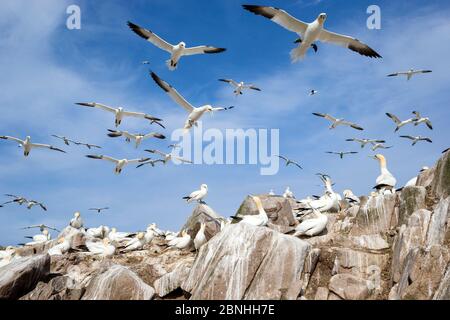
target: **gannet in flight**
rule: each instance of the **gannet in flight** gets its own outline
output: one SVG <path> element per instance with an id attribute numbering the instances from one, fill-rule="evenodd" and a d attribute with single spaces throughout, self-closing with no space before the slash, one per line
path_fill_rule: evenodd
<path id="1" fill-rule="evenodd" d="M 350 139 L 346 139 L 346 141 L 351 142 L 356 142 L 360 144 L 362 149 L 363 148 L 368 144 L 371 143 L 384 143 L 387 141 L 383 140 L 367 139 L 363 139 L 354 138 Z"/>
<path id="2" fill-rule="evenodd" d="M 127 242 L 124 249 L 121 250 L 121 252 L 128 252 L 136 250 L 141 250 L 147 242 L 145 237 L 145 233 L 141 232 L 139 232 L 136 236 L 136 237 Z"/>
<path id="3" fill-rule="evenodd" d="M 20 205 L 22 205 L 25 203 L 28 210 L 32 209 L 35 206 L 40 206 L 42 210 L 47 211 L 47 210 L 46 206 L 42 203 L 34 200 L 29 200 L 23 197 L 19 197 L 14 195 L 7 195 L 7 196 L 15 198 L 14 200 L 8 201 L 2 204 L 2 206 L 12 203 L 16 203 Z"/>
<path id="4" fill-rule="evenodd" d="M 104 207 L 102 208 L 91 208 L 88 210 L 93 211 L 98 211 L 96 212 L 100 214 L 102 211 L 103 211 L 111 209 L 108 207 Z"/>
<path id="5" fill-rule="evenodd" d="M 283 194 L 283 197 L 286 198 L 291 199 L 295 199 L 295 197 L 292 191 L 291 191 L 289 186 L 288 186 Z"/>
<path id="6" fill-rule="evenodd" d="M 304 57 L 308 49 L 317 41 L 326 42 L 345 47 L 362 55 L 374 58 L 381 58 L 381 56 L 367 45 L 352 37 L 342 35 L 328 31 L 323 28 L 324 23 L 327 17 L 326 13 L 321 13 L 313 23 L 306 23 L 295 18 L 283 10 L 273 7 L 253 5 L 243 5 L 243 8 L 257 15 L 264 16 L 288 30 L 293 32 L 303 37 L 301 45 L 291 51 L 291 59 L 293 63 Z"/>
<path id="7" fill-rule="evenodd" d="M 83 226 L 83 221 L 79 212 L 75 212 L 74 214 L 74 218 L 71 219 L 69 225 L 73 228 L 77 229 L 81 229 Z"/>
<path id="8" fill-rule="evenodd" d="M 372 145 L 373 145 L 371 149 L 372 151 L 376 151 L 378 149 L 389 149 L 393 147 L 394 146 L 386 146 L 382 143 L 372 143 Z"/>
<path id="9" fill-rule="evenodd" d="M 182 198 L 188 202 L 186 203 L 191 203 L 192 201 L 196 201 L 200 203 L 204 203 L 203 199 L 207 196 L 208 192 L 208 187 L 205 183 L 200 186 L 200 190 L 194 191 L 188 196 Z"/>
<path id="10" fill-rule="evenodd" d="M 58 232 L 60 232 L 61 231 L 55 228 L 51 227 L 50 227 L 44 224 L 39 224 L 41 225 L 34 225 L 21 228 L 23 230 L 30 229 L 39 228 L 42 233 L 45 229 L 52 230 Z"/>
<path id="11" fill-rule="evenodd" d="M 115 174 L 120 174 L 125 166 L 132 164 L 141 163 L 150 160 L 150 158 L 132 159 L 131 160 L 125 159 L 116 159 L 108 156 L 100 155 L 88 155 L 85 157 L 93 159 L 102 160 L 103 160 L 111 162 L 115 164 Z"/>
<path id="12" fill-rule="evenodd" d="M 334 129 L 339 125 L 344 125 L 349 126 L 357 130 L 364 130 L 363 128 L 356 124 L 346 121 L 343 119 L 338 119 L 331 116 L 327 114 L 317 113 L 313 113 L 313 115 L 324 118 L 332 122 L 332 125 L 328 128 L 330 129 Z"/>
<path id="13" fill-rule="evenodd" d="M 235 88 L 234 93 L 237 97 L 238 96 L 243 94 L 243 90 L 249 89 L 257 91 L 262 91 L 259 88 L 251 84 L 246 84 L 243 82 L 239 82 L 239 83 L 231 79 L 219 79 L 219 81 L 225 82 L 229 84 Z"/>
<path id="14" fill-rule="evenodd" d="M 393 191 L 397 182 L 396 178 L 391 174 L 387 168 L 387 164 L 386 159 L 383 155 L 379 154 L 376 155 L 371 158 L 373 158 L 379 161 L 381 173 L 377 178 L 376 181 L 376 186 L 373 188 L 378 190 L 379 191 L 384 192 L 385 190 L 389 190 Z"/>
<path id="15" fill-rule="evenodd" d="M 189 48 L 187 47 L 185 42 L 181 42 L 177 45 L 173 45 L 167 42 L 149 30 L 143 28 L 131 22 L 128 22 L 128 25 L 132 31 L 136 33 L 139 36 L 150 42 L 159 48 L 169 53 L 171 57 L 166 63 L 170 71 L 176 70 L 179 61 L 182 56 L 186 56 L 202 54 L 209 54 L 220 53 L 226 50 L 225 48 L 218 48 L 211 46 L 207 46 L 203 45 Z"/>
<path id="16" fill-rule="evenodd" d="M 339 156 L 342 160 L 344 157 L 344 155 L 357 154 L 359 153 L 357 152 L 352 151 L 344 152 L 337 152 L 327 151 L 326 153 L 335 155 L 339 155 Z"/>
<path id="17" fill-rule="evenodd" d="M 115 108 L 111 107 L 101 104 L 93 102 L 94 103 L 75 103 L 78 105 L 93 108 L 97 108 L 115 114 L 115 126 L 118 127 L 122 122 L 125 117 L 131 117 L 145 119 L 149 120 L 151 124 L 155 123 L 164 128 L 165 128 L 161 123 L 163 120 L 147 114 L 140 112 L 135 112 L 125 111 L 125 109 L 121 107 Z"/>
<path id="18" fill-rule="evenodd" d="M 154 138 L 160 139 L 162 140 L 167 138 L 163 135 L 159 133 L 154 132 L 146 134 L 132 134 L 127 131 L 120 131 L 112 130 L 108 129 L 109 132 L 108 136 L 114 138 L 123 136 L 125 137 L 127 142 L 129 142 L 132 140 L 136 141 L 135 142 L 135 148 L 137 149 L 143 141 L 147 139 Z"/>
<path id="19" fill-rule="evenodd" d="M 178 104 L 186 110 L 189 114 L 188 118 L 185 123 L 184 127 L 185 131 L 190 130 L 193 126 L 197 126 L 197 121 L 207 112 L 212 113 L 216 111 L 223 111 L 228 110 L 233 108 L 232 106 L 228 108 L 214 107 L 210 105 L 206 105 L 199 107 L 195 107 L 190 104 L 187 100 L 178 93 L 176 89 L 166 82 L 158 77 L 155 73 L 151 72 L 151 76 L 158 86 L 166 92 L 172 100 Z"/>
<path id="20" fill-rule="evenodd" d="M 420 113 L 417 111 L 413 111 L 413 113 L 415 116 L 414 120 L 413 118 L 414 124 L 416 126 L 422 123 L 425 123 L 429 129 L 433 130 L 432 124 L 429 118 L 427 117 L 422 117 Z"/>
<path id="21" fill-rule="evenodd" d="M 296 166 L 301 169 L 303 169 L 302 166 L 295 161 L 289 159 L 283 156 L 281 156 L 279 155 L 278 157 L 286 162 L 286 166 L 289 166 L 291 164 Z"/>
<path id="22" fill-rule="evenodd" d="M 68 146 L 72 143 L 78 146 L 82 145 L 87 147 L 89 149 L 93 148 L 97 148 L 101 149 L 101 147 L 96 145 L 84 143 L 72 140 L 64 136 L 54 135 L 51 136 L 61 140 Z"/>
<path id="23" fill-rule="evenodd" d="M 157 154 L 161 156 L 163 158 L 158 160 L 161 161 L 166 165 L 169 162 L 173 160 L 175 160 L 179 161 L 183 163 L 187 163 L 192 164 L 193 162 L 189 160 L 173 155 L 173 153 L 167 153 L 157 150 L 143 150 L 145 151 L 153 154 Z M 145 162 L 140 165 L 141 166 L 147 164 L 146 162 Z"/>
<path id="24" fill-rule="evenodd" d="M 317 90 L 312 89 L 309 94 L 311 96 L 315 95 L 319 93 Z"/>
<path id="25" fill-rule="evenodd" d="M 421 141 L 425 141 L 431 143 L 432 143 L 432 141 L 429 137 L 415 136 L 404 135 L 399 137 L 404 138 L 412 140 L 412 146 L 416 145 L 417 142 Z"/>
<path id="26" fill-rule="evenodd" d="M 48 250 L 48 254 L 51 256 L 58 255 L 62 255 L 66 253 L 70 250 L 71 246 L 71 240 L 70 238 L 68 239 L 64 237 L 62 237 L 57 240 L 57 245 L 54 246 Z"/>
<path id="27" fill-rule="evenodd" d="M 398 117 L 391 113 L 387 113 L 385 114 L 395 122 L 396 126 L 395 132 L 396 132 L 402 127 L 406 125 L 414 122 L 414 118 L 406 119 L 408 120 L 401 121 Z"/>
<path id="28" fill-rule="evenodd" d="M 29 156 L 31 150 L 35 148 L 44 148 L 52 150 L 61 152 L 66 153 L 65 151 L 50 145 L 44 144 L 33 143 L 31 142 L 31 138 L 32 137 L 28 136 L 23 140 L 14 137 L 8 136 L 0 136 L 0 139 L 9 140 L 17 142 L 22 148 L 23 146 L 24 156 L 27 157 Z"/>
<path id="29" fill-rule="evenodd" d="M 26 244 L 27 245 L 33 245 L 38 243 L 42 243 L 51 240 L 51 236 L 48 230 L 46 229 L 44 229 L 41 234 L 38 234 L 31 237 L 26 236 L 25 238 L 30 239 L 34 240 L 33 241 Z"/>
<path id="30" fill-rule="evenodd" d="M 353 204 L 358 204 L 360 203 L 360 199 L 355 195 L 353 193 L 351 190 L 348 189 L 343 191 L 344 198 L 348 203 Z"/>
<path id="31" fill-rule="evenodd" d="M 250 196 L 251 198 L 255 203 L 257 207 L 259 213 L 256 215 L 246 215 L 241 217 L 235 216 L 231 216 L 231 218 L 239 221 L 245 223 L 255 226 L 266 226 L 269 221 L 269 219 L 265 210 L 264 209 L 262 202 L 260 198 L 255 196 Z"/>
<path id="32" fill-rule="evenodd" d="M 418 180 L 418 176 L 415 176 L 415 177 L 411 179 L 406 183 L 404 187 L 412 186 L 416 186 L 417 180 Z M 419 174 L 425 171 L 429 170 L 429 167 L 425 166 L 423 167 L 422 167 L 419 173 Z"/>
<path id="33" fill-rule="evenodd" d="M 304 235 L 312 237 L 317 235 L 321 233 L 326 227 L 328 222 L 328 216 L 324 214 L 317 209 L 311 207 L 312 212 L 314 213 L 316 217 L 309 219 L 305 220 L 295 227 L 295 232 L 292 236 L 296 237 Z"/>
<path id="34" fill-rule="evenodd" d="M 200 228 L 195 237 L 194 240 L 193 239 L 195 249 L 198 251 L 202 245 L 203 246 L 207 241 L 207 239 L 205 233 L 206 224 L 205 223 L 201 223 L 200 226 Z"/>
<path id="35" fill-rule="evenodd" d="M 417 70 L 411 69 L 405 72 L 399 72 L 391 74 L 388 75 L 388 77 L 402 76 L 406 76 L 407 80 L 409 81 L 414 75 L 427 73 L 431 73 L 433 71 L 429 70 Z"/>
<path id="36" fill-rule="evenodd" d="M 112 244 L 110 239 L 109 238 L 105 238 L 101 241 L 88 241 L 86 242 L 86 246 L 91 254 L 96 255 L 98 255 L 102 257 L 110 257 L 114 255 L 116 250 L 116 247 Z"/>

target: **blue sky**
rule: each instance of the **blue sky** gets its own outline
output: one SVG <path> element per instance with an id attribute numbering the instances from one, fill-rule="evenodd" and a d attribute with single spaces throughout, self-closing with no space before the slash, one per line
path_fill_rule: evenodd
<path id="1" fill-rule="evenodd" d="M 366 156 L 373 153 L 367 148 L 357 155 L 343 160 L 323 153 L 332 150 L 359 150 L 358 145 L 346 142 L 345 138 L 360 137 L 386 139 L 394 148 L 382 151 L 387 156 L 389 168 L 401 185 L 415 175 L 423 165 L 431 166 L 448 145 L 449 94 L 450 7 L 447 1 L 260 1 L 253 4 L 274 5 L 305 21 L 312 21 L 321 11 L 328 14 L 326 26 L 329 30 L 354 36 L 371 46 L 383 56 L 382 60 L 368 59 L 343 48 L 319 43 L 319 53 L 310 52 L 304 61 L 291 65 L 289 57 L 296 35 L 241 8 L 242 1 L 181 1 L 145 0 L 121 1 L 2 0 L 0 4 L 0 107 L 2 111 L 0 134 L 21 137 L 31 135 L 34 141 L 62 146 L 69 154 L 35 150 L 27 160 L 12 142 L 0 142 L 0 194 L 15 193 L 43 201 L 49 208 L 48 213 L 12 206 L 0 209 L 0 244 L 15 244 L 31 233 L 18 230 L 27 224 L 46 223 L 63 229 L 76 210 L 81 212 L 87 226 L 109 225 L 124 230 L 143 229 L 148 223 L 157 222 L 162 228 L 177 230 L 194 208 L 180 199 L 206 182 L 209 187 L 208 204 L 221 215 L 233 215 L 245 196 L 274 190 L 280 194 L 289 185 L 298 198 L 322 192 L 315 172 L 328 172 L 336 183 L 336 191 L 350 188 L 357 194 L 369 194 L 379 171 L 377 163 Z M 166 136 L 185 122 L 185 113 L 166 96 L 148 76 L 148 67 L 140 64 L 142 60 L 149 60 L 153 71 L 174 86 L 193 104 L 236 105 L 236 110 L 205 118 L 204 128 L 280 128 L 280 152 L 299 161 L 305 169 L 282 168 L 276 176 L 260 176 L 258 166 L 242 165 L 146 167 L 138 170 L 128 166 L 120 176 L 114 176 L 112 165 L 84 158 L 89 150 L 74 146 L 66 147 L 49 135 L 58 134 L 102 145 L 102 153 L 122 158 L 144 156 L 143 148 L 166 149 L 170 141 L 148 141 L 137 151 L 122 141 L 108 138 L 105 131 L 114 124 L 111 116 L 100 111 L 76 107 L 75 102 L 92 101 L 139 110 L 162 117 L 167 125 Z M 174 44 L 184 40 L 189 45 L 208 44 L 228 48 L 224 54 L 184 58 L 175 72 L 169 72 L 163 62 L 168 58 L 165 53 L 133 34 L 125 24 L 129 20 L 148 28 Z M 403 128 L 401 134 L 429 135 L 435 143 L 411 147 L 409 142 L 399 138 L 385 112 L 391 112 L 404 119 L 417 109 L 432 119 L 435 128 L 432 132 L 423 126 Z M 366 130 L 361 133 L 349 128 L 340 128 L 330 132 L 327 121 L 312 116 L 311 112 L 327 112 L 360 123 Z M 224 77 L 255 83 L 264 90 L 233 98 L 230 88 L 216 80 Z M 82 30 L 66 29 L 66 7 L 72 4 L 78 4 L 82 11 Z M 382 30 L 366 29 L 366 8 L 372 4 L 380 5 L 382 12 Z M 386 78 L 386 74 L 410 68 L 432 69 L 433 73 L 410 80 Z M 145 121 L 127 120 L 121 128 L 136 131 L 154 130 Z M 101 217 L 86 210 L 94 206 L 110 206 L 111 210 Z M 307 91 L 313 88 L 320 90 L 320 95 L 309 97 Z"/>

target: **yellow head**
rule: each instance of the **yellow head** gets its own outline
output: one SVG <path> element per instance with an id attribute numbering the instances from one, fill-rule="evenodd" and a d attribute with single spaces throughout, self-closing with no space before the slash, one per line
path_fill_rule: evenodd
<path id="1" fill-rule="evenodd" d="M 144 239 L 145 235 L 143 232 L 139 232 L 137 235 L 137 239 L 141 240 Z"/>
<path id="2" fill-rule="evenodd" d="M 62 243 L 66 240 L 64 239 L 66 238 L 62 237 L 58 239 L 57 243 L 61 244 Z"/>
<path id="3" fill-rule="evenodd" d="M 321 24 L 322 24 L 326 21 L 327 17 L 327 14 L 325 13 L 321 13 L 317 18 L 318 22 Z"/>
<path id="4" fill-rule="evenodd" d="M 75 218 L 79 218 L 81 216 L 80 212 L 75 212 L 74 216 Z"/>

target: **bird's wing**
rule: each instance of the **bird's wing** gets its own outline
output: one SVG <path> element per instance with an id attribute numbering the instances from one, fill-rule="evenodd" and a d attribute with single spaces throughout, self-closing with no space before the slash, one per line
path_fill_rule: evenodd
<path id="1" fill-rule="evenodd" d="M 253 85 L 247 85 L 244 87 L 257 91 L 263 91 L 261 89 Z"/>
<path id="2" fill-rule="evenodd" d="M 103 110 L 106 111 L 114 113 L 116 112 L 116 109 L 112 107 L 107 106 L 107 105 L 97 103 L 93 102 L 95 103 L 76 103 L 77 105 L 89 107 L 94 108 L 98 108 Z"/>
<path id="3" fill-rule="evenodd" d="M 367 56 L 373 58 L 382 58 L 379 54 L 367 45 L 361 42 L 355 38 L 331 32 L 323 29 L 318 37 L 320 41 L 332 43 L 338 45 L 343 46 L 362 55 Z"/>
<path id="4" fill-rule="evenodd" d="M 135 112 L 125 111 L 124 110 L 123 115 L 131 117 L 140 118 L 144 118 L 144 119 L 148 116 L 144 113 L 140 112 Z"/>
<path id="5" fill-rule="evenodd" d="M 391 77 L 393 77 L 401 75 L 406 75 L 409 73 L 405 72 L 395 72 L 397 73 L 393 73 L 386 76 Z"/>
<path id="6" fill-rule="evenodd" d="M 23 143 L 25 142 L 20 139 L 14 137 L 8 136 L 0 136 L 0 139 L 9 140 L 14 141 L 22 145 L 25 144 Z"/>
<path id="7" fill-rule="evenodd" d="M 285 160 L 287 163 L 288 159 L 286 157 L 278 155 L 279 158 Z"/>
<path id="8" fill-rule="evenodd" d="M 353 128 L 357 130 L 362 130 L 360 131 L 365 130 L 362 127 L 356 124 L 349 122 L 344 121 L 342 124 L 347 125 L 348 125 Z"/>
<path id="9" fill-rule="evenodd" d="M 432 143 L 432 140 L 430 138 L 426 137 L 425 138 L 421 138 L 420 140 L 425 141 Z"/>
<path id="10" fill-rule="evenodd" d="M 100 155 L 101 156 L 93 155 L 87 155 L 86 157 L 93 159 L 102 160 L 103 160 L 115 163 L 119 162 L 119 160 L 108 156 Z"/>
<path id="11" fill-rule="evenodd" d="M 147 158 L 141 158 L 139 159 L 134 159 L 128 160 L 128 163 L 131 164 L 142 163 L 147 161 L 151 159 Z"/>
<path id="12" fill-rule="evenodd" d="M 285 11 L 277 8 L 267 6 L 249 5 L 243 5 L 243 8 L 257 15 L 260 15 L 265 17 L 288 30 L 302 35 L 307 31 L 308 24 L 295 18 L 289 14 Z"/>
<path id="13" fill-rule="evenodd" d="M 313 115 L 320 117 L 322 117 L 333 122 L 335 122 L 337 119 L 327 114 L 317 113 L 313 113 Z"/>
<path id="14" fill-rule="evenodd" d="M 150 42 L 159 48 L 166 51 L 170 53 L 172 53 L 173 47 L 173 45 L 172 45 L 161 38 L 154 33 L 131 22 L 128 22 L 128 26 L 129 26 L 131 30 L 141 37 Z"/>
<path id="15" fill-rule="evenodd" d="M 176 156 L 172 156 L 172 158 L 184 163 L 188 163 L 192 164 L 193 162 L 189 160 L 181 158 L 181 157 Z"/>
<path id="16" fill-rule="evenodd" d="M 402 138 L 406 138 L 411 140 L 415 140 L 415 137 L 402 135 L 403 136 L 399 136 Z"/>
<path id="17" fill-rule="evenodd" d="M 417 71 L 417 73 L 430 73 L 433 71 L 431 70 L 419 70 L 421 71 Z"/>
<path id="18" fill-rule="evenodd" d="M 144 150 L 147 152 L 160 155 L 163 157 L 166 157 L 167 155 L 167 154 L 158 150 Z"/>
<path id="19" fill-rule="evenodd" d="M 65 153 L 66 152 L 58 148 L 54 147 L 50 145 L 45 144 L 31 143 L 32 147 L 39 148 L 46 148 L 52 150 L 61 152 Z"/>
<path id="20" fill-rule="evenodd" d="M 159 139 L 165 139 L 166 137 L 162 134 L 154 132 L 146 134 L 142 137 L 145 139 L 151 138 L 153 137 Z"/>
<path id="21" fill-rule="evenodd" d="M 397 124 L 401 123 L 400 119 L 396 116 L 395 115 L 390 113 L 386 113 L 386 115 L 390 118 Z"/>
<path id="22" fill-rule="evenodd" d="M 178 93 L 175 88 L 174 88 L 169 84 L 163 80 L 158 77 L 155 73 L 151 72 L 151 76 L 153 79 L 158 85 L 160 87 L 178 104 L 184 108 L 184 109 L 190 113 L 194 110 L 194 108 L 190 103 L 185 100 L 185 98 Z"/>
<path id="23" fill-rule="evenodd" d="M 232 79 L 220 79 L 218 80 L 224 82 L 228 83 L 233 86 L 236 87 L 238 86 L 238 83 Z"/>
<path id="24" fill-rule="evenodd" d="M 191 55 L 204 54 L 209 54 L 218 53 L 226 51 L 226 49 L 224 48 L 218 48 L 211 46 L 207 46 L 204 45 L 200 46 L 192 47 L 184 49 L 182 55 L 187 56 Z"/>
<path id="25" fill-rule="evenodd" d="M 428 128 L 432 130 L 433 129 L 432 124 L 430 120 L 426 120 L 425 122 L 428 127 Z"/>
<path id="26" fill-rule="evenodd" d="M 421 114 L 417 111 L 416 111 L 411 112 L 415 115 L 416 119 L 420 119 L 421 118 Z"/>

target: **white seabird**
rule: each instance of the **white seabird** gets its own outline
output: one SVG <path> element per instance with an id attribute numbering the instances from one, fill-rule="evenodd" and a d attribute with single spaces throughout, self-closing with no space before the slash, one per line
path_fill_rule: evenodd
<path id="1" fill-rule="evenodd" d="M 418 180 L 418 176 L 415 176 L 415 177 L 411 179 L 406 183 L 404 187 L 412 186 L 416 186 L 417 180 Z M 429 170 L 429 167 L 425 166 L 420 170 L 419 174 L 425 171 Z"/>
<path id="2" fill-rule="evenodd" d="M 299 169 L 303 169 L 301 165 L 295 161 L 294 161 L 283 156 L 278 155 L 278 159 L 279 158 L 285 161 L 286 165 L 286 167 L 292 164 L 293 165 L 297 166 Z"/>
<path id="3" fill-rule="evenodd" d="M 311 96 L 315 95 L 319 93 L 317 90 L 312 89 L 312 91 L 311 89 L 309 95 Z"/>
<path id="4" fill-rule="evenodd" d="M 394 146 L 386 146 L 382 143 L 372 143 L 372 145 L 373 145 L 371 149 L 372 151 L 376 151 L 378 149 L 389 149 L 393 147 Z"/>
<path id="5" fill-rule="evenodd" d="M 139 232 L 136 236 L 136 237 L 128 241 L 124 249 L 121 250 L 121 252 L 128 252 L 136 250 L 141 250 L 147 242 L 146 238 L 145 237 L 145 233 L 141 232 Z"/>
<path id="6" fill-rule="evenodd" d="M 397 182 L 396 178 L 391 174 L 387 168 L 387 163 L 386 159 L 383 155 L 379 154 L 376 155 L 372 157 L 374 158 L 374 159 L 379 161 L 381 173 L 377 178 L 376 181 L 376 186 L 373 188 L 376 189 L 381 193 L 385 193 L 383 192 L 389 189 L 392 193 L 394 189 L 395 191 L 395 186 Z"/>
<path id="7" fill-rule="evenodd" d="M 98 215 L 99 214 L 103 211 L 111 209 L 108 207 L 104 207 L 102 208 L 90 208 L 89 211 L 97 211 Z"/>
<path id="8" fill-rule="evenodd" d="M 296 237 L 304 235 L 311 237 L 319 234 L 326 228 L 328 221 L 328 216 L 316 209 L 311 207 L 312 211 L 315 215 L 315 217 L 310 219 L 305 220 L 295 227 L 295 232 L 292 236 Z"/>
<path id="9" fill-rule="evenodd" d="M 429 118 L 427 117 L 422 117 L 420 113 L 417 111 L 413 111 L 413 113 L 415 116 L 414 120 L 413 118 L 414 124 L 416 126 L 422 123 L 425 123 L 430 130 L 433 130 L 432 124 Z"/>
<path id="10" fill-rule="evenodd" d="M 134 139 L 135 145 L 136 150 L 144 140 L 152 138 L 161 139 L 167 139 L 164 135 L 159 133 L 153 132 L 146 134 L 132 134 L 127 131 L 120 131 L 112 130 L 108 129 L 109 133 L 108 136 L 114 138 L 123 136 L 125 137 L 127 142 L 128 142 Z"/>
<path id="11" fill-rule="evenodd" d="M 23 140 L 14 137 L 8 136 L 0 136 L 0 139 L 9 140 L 17 142 L 22 148 L 23 146 L 23 153 L 25 157 L 28 157 L 32 149 L 36 149 L 34 148 L 40 149 L 45 148 L 43 149 L 48 149 L 61 152 L 66 153 L 65 151 L 50 145 L 44 144 L 33 143 L 31 142 L 31 138 L 32 137 L 28 136 Z"/>
<path id="12" fill-rule="evenodd" d="M 402 127 L 406 125 L 414 122 L 414 118 L 406 119 L 408 120 L 401 121 L 398 117 L 391 113 L 387 113 L 385 114 L 395 122 L 396 126 L 395 132 L 396 132 Z"/>
<path id="13" fill-rule="evenodd" d="M 414 76 L 420 74 L 430 73 L 433 71 L 431 70 L 418 70 L 410 69 L 410 70 L 403 72 L 399 72 L 393 73 L 388 75 L 388 77 L 405 76 L 407 76 L 406 77 L 408 81 Z"/>
<path id="14" fill-rule="evenodd" d="M 346 152 L 340 151 L 342 152 L 337 152 L 327 151 L 326 153 L 335 155 L 339 155 L 340 159 L 343 159 L 345 155 L 356 154 L 358 154 L 358 152 L 350 151 Z"/>
<path id="15" fill-rule="evenodd" d="M 372 143 L 383 143 L 387 142 L 385 140 L 369 139 L 363 139 L 353 138 L 351 139 L 346 139 L 346 141 L 351 142 L 356 142 L 360 144 L 361 148 L 364 148 L 367 144 Z"/>
<path id="16" fill-rule="evenodd" d="M 239 223 L 246 223 L 255 226 L 259 226 L 261 227 L 266 226 L 269 221 L 269 219 L 265 210 L 264 209 L 262 202 L 260 198 L 255 196 L 250 196 L 255 203 L 257 207 L 259 213 L 256 215 L 246 215 L 241 217 L 237 216 L 232 216 L 231 218 L 239 221 Z"/>
<path id="17" fill-rule="evenodd" d="M 154 72 L 151 72 L 151 76 L 158 86 L 166 92 L 172 100 L 185 109 L 189 114 L 184 126 L 184 130 L 187 131 L 193 127 L 193 126 L 197 126 L 197 121 L 207 112 L 212 113 L 216 111 L 223 111 L 228 110 L 233 108 L 232 106 L 228 108 L 216 107 L 209 105 L 204 105 L 200 107 L 195 107 L 190 104 L 185 98 L 178 93 L 176 89 L 166 82 L 158 77 Z"/>
<path id="18" fill-rule="evenodd" d="M 164 40 L 154 33 L 149 30 L 143 28 L 131 22 L 127 22 L 130 29 L 138 35 L 156 46 L 161 49 L 168 52 L 172 56 L 166 63 L 169 69 L 173 71 L 177 68 L 179 60 L 182 56 L 186 56 L 202 54 L 211 54 L 224 52 L 227 49 L 223 48 L 215 48 L 217 47 L 203 45 L 194 47 L 186 47 L 186 42 L 181 42 L 177 45 L 173 45 Z"/>
<path id="19" fill-rule="evenodd" d="M 121 173 L 124 167 L 130 164 L 133 164 L 142 163 L 146 161 L 150 160 L 150 158 L 132 159 L 131 160 L 127 159 L 116 159 L 108 156 L 100 155 L 88 155 L 85 157 L 92 159 L 103 160 L 111 162 L 115 164 L 116 165 L 114 170 L 117 175 Z"/>
<path id="20" fill-rule="evenodd" d="M 145 151 L 153 154 L 157 154 L 161 156 L 163 158 L 161 159 L 157 159 L 163 162 L 165 166 L 168 162 L 169 162 L 173 160 L 179 161 L 183 163 L 185 163 L 192 164 L 193 162 L 189 160 L 176 156 L 172 153 L 167 153 L 157 150 L 143 150 Z M 144 165 L 148 163 L 144 162 L 139 167 Z M 154 159 L 153 162 L 155 161 Z"/>
<path id="21" fill-rule="evenodd" d="M 364 130 L 362 127 L 354 123 L 347 121 L 344 119 L 338 119 L 328 114 L 317 113 L 313 113 L 313 115 L 324 118 L 332 122 L 332 125 L 328 128 L 331 129 L 335 129 L 337 126 L 342 125 L 349 126 L 357 130 Z"/>
<path id="22" fill-rule="evenodd" d="M 430 138 L 426 137 L 418 136 L 402 135 L 401 138 L 404 138 L 412 140 L 412 146 L 416 145 L 418 141 L 425 141 L 431 143 L 432 143 L 432 140 Z"/>
<path id="23" fill-rule="evenodd" d="M 350 190 L 348 189 L 343 191 L 344 199 L 350 204 L 359 204 L 360 202 L 360 198 L 353 194 L 354 193 Z"/>
<path id="24" fill-rule="evenodd" d="M 68 239 L 64 237 L 62 237 L 57 240 L 57 243 L 59 243 L 48 250 L 48 254 L 51 256 L 56 255 L 62 255 L 66 253 L 70 250 L 71 246 L 71 240 L 70 238 Z"/>
<path id="25" fill-rule="evenodd" d="M 188 196 L 183 197 L 183 199 L 187 201 L 187 203 L 191 203 L 192 201 L 196 201 L 200 203 L 204 203 L 203 200 L 207 195 L 208 193 L 208 187 L 205 183 L 200 186 L 200 190 L 195 191 L 193 192 Z"/>
<path id="26" fill-rule="evenodd" d="M 51 241 L 51 235 L 47 229 L 44 229 L 41 234 L 38 234 L 31 237 L 26 237 L 24 238 L 30 239 L 34 240 L 33 241 L 26 244 L 27 245 L 32 245 L 49 241 L 50 239 Z"/>
<path id="27" fill-rule="evenodd" d="M 94 102 L 92 103 L 75 103 L 78 105 L 92 108 L 96 108 L 115 114 L 115 126 L 118 127 L 122 122 L 125 117 L 131 117 L 149 120 L 151 124 L 155 123 L 164 128 L 165 128 L 161 123 L 163 120 L 147 114 L 140 112 L 135 112 L 127 111 L 121 107 L 115 108 L 99 103 Z"/>
<path id="28" fill-rule="evenodd" d="M 286 29 L 295 33 L 303 37 L 299 46 L 291 51 L 291 59 L 293 63 L 304 57 L 308 49 L 317 41 L 326 42 L 345 47 L 362 55 L 373 58 L 381 58 L 381 56 L 371 48 L 355 38 L 331 32 L 324 29 L 323 26 L 327 16 L 325 13 L 321 13 L 313 23 L 306 23 L 295 18 L 282 9 L 267 6 L 251 5 L 243 5 L 243 8 L 257 15 L 263 16 L 278 24 Z"/>
<path id="29" fill-rule="evenodd" d="M 86 246 L 91 254 L 96 255 L 103 257 L 110 257 L 114 255 L 116 250 L 116 247 L 112 244 L 110 239 L 109 238 L 105 238 L 101 241 L 88 241 L 86 242 Z"/>
<path id="30" fill-rule="evenodd" d="M 55 228 L 51 227 L 50 227 L 44 224 L 39 224 L 41 225 L 34 225 L 21 228 L 23 230 L 30 229 L 39 228 L 42 233 L 44 229 L 52 230 L 58 232 L 60 232 L 61 231 Z"/>
<path id="31" fill-rule="evenodd" d="M 232 79 L 219 79 L 219 81 L 228 83 L 229 84 L 234 87 L 234 91 L 233 93 L 237 96 L 242 95 L 244 90 L 249 89 L 257 91 L 261 91 L 261 89 L 251 84 L 246 84 L 243 82 L 238 82 Z"/>
<path id="32" fill-rule="evenodd" d="M 97 228 L 91 228 L 87 229 L 86 233 L 91 236 L 95 238 L 98 238 L 103 239 L 109 236 L 110 231 L 109 227 L 105 226 L 102 225 Z"/>
<path id="33" fill-rule="evenodd" d="M 188 248 L 191 244 L 192 240 L 190 235 L 184 230 L 183 230 L 180 237 L 177 237 L 171 240 L 168 244 L 170 247 L 174 247 L 179 249 L 182 250 Z"/>
<path id="34" fill-rule="evenodd" d="M 200 228 L 197 233 L 193 241 L 194 243 L 195 249 L 198 251 L 202 245 L 203 246 L 207 241 L 207 239 L 205 233 L 206 224 L 205 223 L 201 223 L 200 226 Z"/>
<path id="35" fill-rule="evenodd" d="M 71 219 L 69 224 L 72 228 L 79 229 L 83 228 L 84 223 L 79 212 L 75 212 L 74 214 L 74 218 Z"/>
<path id="36" fill-rule="evenodd" d="M 152 223 L 147 227 L 146 232 L 144 238 L 145 236 L 146 243 L 150 243 L 157 235 L 163 235 L 163 232 L 157 228 L 155 223 Z"/>
<path id="37" fill-rule="evenodd" d="M 109 240 L 117 242 L 130 241 L 132 238 L 133 234 L 125 232 L 118 232 L 116 228 L 113 227 L 107 236 Z"/>
<path id="38" fill-rule="evenodd" d="M 288 186 L 283 194 L 283 197 L 289 199 L 294 199 L 295 197 L 293 193 L 290 189 L 290 187 Z"/>

